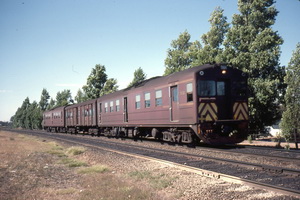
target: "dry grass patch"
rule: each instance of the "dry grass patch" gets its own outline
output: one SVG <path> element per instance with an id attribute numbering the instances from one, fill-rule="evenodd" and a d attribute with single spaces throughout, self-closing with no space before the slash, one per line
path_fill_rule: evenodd
<path id="1" fill-rule="evenodd" d="M 52 155 L 55 155 L 59 157 L 66 157 L 66 156 L 64 152 L 64 148 L 63 147 L 59 145 L 55 142 L 51 141 L 53 142 L 50 142 L 46 143 L 50 146 L 50 150 L 49 150 L 46 152 Z"/>
<path id="2" fill-rule="evenodd" d="M 71 147 L 66 150 L 66 153 L 70 155 L 75 155 L 73 156 L 78 155 L 79 155 L 85 152 L 86 150 L 84 147 L 74 146 Z"/>
<path id="3" fill-rule="evenodd" d="M 63 157 L 59 163 L 62 164 L 64 164 L 68 166 L 69 167 L 78 167 L 87 166 L 87 164 L 85 162 L 70 158 L 66 157 L 64 159 Z"/>
<path id="4" fill-rule="evenodd" d="M 164 174 L 153 175 L 151 172 L 147 171 L 134 171 L 129 173 L 129 176 L 134 178 L 139 181 L 145 180 L 143 181 L 149 182 L 150 185 L 154 188 L 158 189 L 162 189 L 167 187 L 171 185 L 175 178 L 170 178 L 168 177 Z"/>

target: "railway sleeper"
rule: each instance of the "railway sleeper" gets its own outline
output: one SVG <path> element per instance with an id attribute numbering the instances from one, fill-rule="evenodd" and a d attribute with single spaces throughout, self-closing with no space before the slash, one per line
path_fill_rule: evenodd
<path id="1" fill-rule="evenodd" d="M 283 173 L 283 169 L 282 168 L 267 166 L 262 166 L 262 170 L 268 172 L 278 174 L 282 174 Z"/>

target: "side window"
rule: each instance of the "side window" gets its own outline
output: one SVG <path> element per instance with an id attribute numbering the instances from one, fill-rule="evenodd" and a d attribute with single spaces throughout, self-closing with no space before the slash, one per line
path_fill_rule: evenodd
<path id="1" fill-rule="evenodd" d="M 109 112 L 108 111 L 108 103 L 106 101 L 105 106 L 105 113 Z"/>
<path id="2" fill-rule="evenodd" d="M 176 86 L 172 87 L 171 86 L 172 98 L 173 103 L 174 102 L 178 102 L 178 87 Z"/>
<path id="3" fill-rule="evenodd" d="M 148 92 L 149 93 L 145 93 L 145 108 L 149 108 L 151 104 L 150 103 L 150 93 Z"/>
<path id="4" fill-rule="evenodd" d="M 101 114 L 102 112 L 102 103 L 99 103 L 99 108 Z"/>
<path id="5" fill-rule="evenodd" d="M 192 83 L 188 83 L 186 86 L 187 100 L 187 102 L 189 102 L 193 101 L 193 84 Z"/>
<path id="6" fill-rule="evenodd" d="M 116 102 L 116 112 L 120 111 L 120 101 L 118 100 L 116 100 L 115 104 Z"/>
<path id="7" fill-rule="evenodd" d="M 110 112 L 113 112 L 114 110 L 113 105 L 113 101 L 110 101 Z"/>
<path id="8" fill-rule="evenodd" d="M 84 116 L 88 116 L 89 115 L 89 111 L 90 110 L 86 109 L 84 111 Z"/>
<path id="9" fill-rule="evenodd" d="M 201 96 L 215 96 L 216 94 L 216 88 L 215 84 L 216 85 L 215 81 L 208 81 L 200 80 L 198 83 L 198 95 Z"/>
<path id="10" fill-rule="evenodd" d="M 155 93 L 156 97 L 155 95 L 155 105 L 158 106 L 162 106 L 162 90 L 157 90 Z"/>
<path id="11" fill-rule="evenodd" d="M 136 95 L 135 107 L 136 109 L 140 109 L 140 95 Z"/>
<path id="12" fill-rule="evenodd" d="M 225 94 L 225 82 L 217 82 L 217 95 L 220 96 L 224 96 Z"/>
<path id="13" fill-rule="evenodd" d="M 235 96 L 244 97 L 247 95 L 247 82 L 245 81 L 237 81 L 233 82 L 233 93 Z"/>

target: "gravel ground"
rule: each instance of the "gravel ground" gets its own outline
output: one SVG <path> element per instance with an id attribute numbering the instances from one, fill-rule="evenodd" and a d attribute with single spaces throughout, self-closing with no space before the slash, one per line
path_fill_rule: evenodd
<path id="1" fill-rule="evenodd" d="M 135 158 L 105 151 L 95 150 L 91 148 L 82 153 L 75 158 L 92 165 L 106 165 L 110 168 L 109 177 L 114 180 L 125 180 L 130 183 L 132 181 L 132 186 L 141 189 L 155 191 L 156 194 L 146 199 L 180 199 L 184 200 L 189 199 L 222 199 L 220 200 L 239 199 L 243 200 L 258 199 L 298 199 L 284 195 L 254 188 L 244 185 L 231 183 L 220 180 L 205 177 L 189 172 L 180 170 L 174 166 Z M 71 188 L 75 191 L 79 190 L 88 191 L 89 184 L 93 184 L 92 179 L 76 174 L 74 170 L 67 168 L 55 163 L 55 156 L 43 153 L 38 153 L 32 150 L 33 146 L 37 144 L 33 141 L 27 141 L 26 150 L 22 145 L 19 138 L 9 136 L 3 137 L 0 131 L 0 146 L 0 200 L 5 199 L 60 199 L 47 195 L 47 193 L 64 188 Z M 137 172 L 146 172 L 151 174 L 150 178 L 138 180 L 129 175 Z M 69 193 L 59 196 L 65 199 L 82 199 L 79 192 Z M 158 182 L 151 183 L 151 177 L 162 177 Z M 44 152 L 43 145 L 39 142 L 37 148 Z M 66 148 L 71 147 L 68 144 L 56 142 Z M 155 185 L 163 184 L 166 180 L 166 186 L 160 187 Z M 45 188 L 43 193 L 35 187 Z M 139 143 L 128 140 L 127 142 L 139 145 Z M 40 138 L 44 143 L 50 141 Z M 111 140 L 106 138 L 94 138 L 96 139 Z M 164 145 L 172 150 L 173 146 Z M 25 198 L 16 198 L 21 194 Z M 99 176 L 97 181 L 101 181 L 102 176 Z M 34 195 L 27 192 L 29 189 Z M 24 177 L 21 181 L 19 177 Z M 129 196 L 128 199 L 134 199 Z"/>

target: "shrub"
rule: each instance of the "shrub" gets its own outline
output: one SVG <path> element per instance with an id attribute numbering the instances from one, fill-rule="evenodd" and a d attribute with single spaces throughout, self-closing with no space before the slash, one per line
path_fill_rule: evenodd
<path id="1" fill-rule="evenodd" d="M 86 166 L 88 165 L 84 162 L 76 160 L 69 158 L 63 158 L 60 163 L 64 164 L 70 167 L 77 167 Z"/>
<path id="2" fill-rule="evenodd" d="M 71 147 L 66 150 L 67 154 L 74 155 L 78 155 L 83 153 L 87 150 L 83 147 L 75 147 L 73 146 Z"/>

